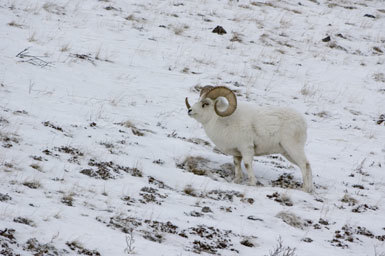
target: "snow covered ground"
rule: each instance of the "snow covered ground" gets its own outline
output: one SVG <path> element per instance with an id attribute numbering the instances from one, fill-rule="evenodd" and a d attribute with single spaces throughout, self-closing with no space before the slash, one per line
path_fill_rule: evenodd
<path id="1" fill-rule="evenodd" d="M 163 1 L 101 0 L 60 0 L 56 1 L 20 0 L 1 0 L 0 8 L 0 255 L 273 255 L 280 237 L 286 255 L 361 255 L 385 255 L 385 127 L 380 118 L 385 112 L 385 3 L 381 0 L 222 1 L 216 0 Z M 187 116 L 183 100 L 187 95 L 192 103 L 203 85 L 225 85 L 237 92 L 238 99 L 264 105 L 290 106 L 303 113 L 309 125 L 307 154 L 312 165 L 316 192 L 310 195 L 300 190 L 301 175 L 298 169 L 279 156 L 255 157 L 254 172 L 263 186 L 254 187 L 233 183 L 232 157 L 217 153 L 198 123 Z M 211 31 L 219 24 L 228 32 L 222 36 Z"/>

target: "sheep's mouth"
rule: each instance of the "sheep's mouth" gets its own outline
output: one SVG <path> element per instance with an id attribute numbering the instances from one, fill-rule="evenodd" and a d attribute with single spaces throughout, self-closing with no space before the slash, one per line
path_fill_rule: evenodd
<path id="1" fill-rule="evenodd" d="M 187 114 L 188 114 L 189 117 L 193 117 L 197 114 L 193 112 L 192 113 L 192 109 L 189 109 Z"/>

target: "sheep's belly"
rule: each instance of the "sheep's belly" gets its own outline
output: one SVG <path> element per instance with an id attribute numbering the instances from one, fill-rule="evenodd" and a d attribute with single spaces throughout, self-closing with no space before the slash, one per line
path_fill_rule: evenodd
<path id="1" fill-rule="evenodd" d="M 261 147 L 256 146 L 258 145 L 254 145 L 253 152 L 254 150 L 254 156 L 260 156 L 274 154 L 281 154 L 285 152 L 279 144 L 276 145 L 272 145 Z M 237 148 L 222 148 L 217 145 L 217 148 L 222 152 L 228 155 L 237 156 L 242 156 L 241 150 L 240 150 Z"/>

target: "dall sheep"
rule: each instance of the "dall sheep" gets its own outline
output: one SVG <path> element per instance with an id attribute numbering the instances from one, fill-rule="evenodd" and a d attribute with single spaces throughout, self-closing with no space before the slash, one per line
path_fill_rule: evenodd
<path id="1" fill-rule="evenodd" d="M 234 182 L 239 183 L 243 180 L 243 175 L 241 167 L 242 158 L 247 171 L 250 185 L 255 185 L 257 181 L 253 172 L 252 164 L 254 156 L 274 154 L 281 154 L 292 163 L 296 165 L 301 169 L 303 181 L 303 190 L 310 193 L 313 191 L 312 172 L 310 165 L 305 154 L 304 148 L 307 136 L 307 127 L 306 122 L 301 114 L 290 108 L 266 107 L 261 107 L 245 102 L 237 102 L 236 94 L 228 88 L 223 86 L 206 86 L 201 89 L 199 101 L 191 107 L 186 96 L 185 103 L 188 110 L 188 115 L 201 123 L 207 135 L 213 142 L 219 150 L 226 154 L 233 156 L 235 168 L 235 178 Z"/>

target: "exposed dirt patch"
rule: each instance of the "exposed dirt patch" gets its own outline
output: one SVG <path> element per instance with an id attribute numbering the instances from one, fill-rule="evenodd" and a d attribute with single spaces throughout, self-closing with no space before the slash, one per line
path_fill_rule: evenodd
<path id="1" fill-rule="evenodd" d="M 274 192 L 274 193 L 270 195 L 266 195 L 269 199 L 273 199 L 274 201 L 278 202 L 282 205 L 289 206 L 293 206 L 293 203 L 291 199 L 287 195 L 281 194 L 277 192 Z"/>
<path id="2" fill-rule="evenodd" d="M 163 165 L 165 162 L 161 159 L 156 159 L 158 160 L 154 160 L 153 163 L 159 165 Z"/>
<path id="3" fill-rule="evenodd" d="M 3 202 L 4 202 L 12 200 L 12 197 L 7 194 L 4 194 L 0 193 L 0 201 Z"/>
<path id="4" fill-rule="evenodd" d="M 42 255 L 53 256 L 66 254 L 69 253 L 65 250 L 59 250 L 49 243 L 45 244 L 40 244 L 38 240 L 35 238 L 30 238 L 23 247 L 24 250 L 30 251 L 34 254 L 32 255 L 38 256 Z"/>
<path id="5" fill-rule="evenodd" d="M 127 205 L 132 205 L 137 202 L 136 201 L 135 199 L 130 197 L 131 196 L 125 196 L 121 198 L 124 202 L 126 202 Z"/>
<path id="6" fill-rule="evenodd" d="M 385 241 L 385 235 L 381 235 L 377 236 L 375 235 L 365 227 L 357 226 L 355 227 L 347 225 L 345 225 L 340 229 L 342 230 L 336 230 L 333 239 L 329 242 L 334 246 L 344 248 L 348 248 L 350 243 L 358 242 L 362 242 L 358 236 L 356 235 L 363 236 L 373 239 L 376 239 L 380 241 Z"/>
<path id="7" fill-rule="evenodd" d="M 141 191 L 139 194 L 142 198 L 138 201 L 144 204 L 151 203 L 155 203 L 159 205 L 161 205 L 163 201 L 163 199 L 167 198 L 167 195 L 163 194 L 160 194 L 157 189 L 150 187 L 144 187 L 139 191 Z"/>
<path id="8" fill-rule="evenodd" d="M 205 140 L 198 138 L 189 138 L 187 139 L 186 140 L 186 141 L 197 145 L 210 146 L 211 146 L 211 143 Z"/>
<path id="9" fill-rule="evenodd" d="M 116 216 L 110 217 L 109 222 L 106 222 L 102 220 L 103 219 L 97 217 L 96 219 L 101 222 L 106 224 L 109 227 L 121 230 L 122 232 L 128 234 L 132 228 L 133 229 L 134 229 L 140 226 L 142 226 L 142 220 L 137 218 L 131 217 L 126 217 L 118 215 L 119 216 Z"/>
<path id="10" fill-rule="evenodd" d="M 107 162 L 98 162 L 94 159 L 90 159 L 88 165 L 93 168 L 84 169 L 79 172 L 83 174 L 94 178 L 106 180 L 110 179 L 114 179 L 120 175 L 122 174 L 122 172 L 128 173 L 135 177 L 142 177 L 142 173 L 139 169 L 135 168 L 132 168 L 119 165 L 116 164 L 111 161 Z"/>
<path id="11" fill-rule="evenodd" d="M 26 181 L 22 183 L 23 185 L 28 187 L 32 189 L 37 189 L 41 187 L 41 185 L 39 181 Z"/>
<path id="12" fill-rule="evenodd" d="M 358 202 L 357 200 L 348 194 L 345 194 L 341 200 L 341 202 L 348 204 L 348 206 L 355 206 Z"/>
<path id="13" fill-rule="evenodd" d="M 95 58 L 90 53 L 86 54 L 75 53 L 71 53 L 70 56 L 71 57 L 76 60 L 88 61 L 89 62 L 94 65 L 96 65 L 95 60 Z"/>
<path id="14" fill-rule="evenodd" d="M 128 121 L 124 121 L 126 122 L 114 123 L 117 125 L 123 126 L 127 128 L 130 128 L 133 134 L 133 135 L 138 136 L 144 136 L 148 133 L 154 133 L 154 132 L 148 129 L 145 129 L 137 128 L 132 122 Z"/>
<path id="15" fill-rule="evenodd" d="M 71 155 L 71 156 L 67 161 L 71 163 L 73 163 L 80 164 L 79 159 L 79 158 L 84 156 L 84 153 L 83 153 L 79 150 L 73 147 L 69 146 L 64 146 L 60 147 L 56 147 L 53 149 L 59 152 Z"/>
<path id="16" fill-rule="evenodd" d="M 192 248 L 191 248 L 193 252 L 198 253 L 205 252 L 211 254 L 216 254 L 220 250 L 224 249 L 228 249 L 232 251 L 237 252 L 233 247 L 231 240 L 231 236 L 235 236 L 234 235 L 231 230 L 220 230 L 216 228 L 210 226 L 202 225 L 198 225 L 198 226 L 190 228 L 185 232 L 193 236 L 198 236 L 199 238 L 194 240 L 192 244 Z"/>
<path id="17" fill-rule="evenodd" d="M 162 189 L 173 190 L 170 186 L 166 185 L 163 181 L 158 180 L 151 176 L 148 176 L 148 183 L 154 185 L 155 185 L 159 188 Z"/>
<path id="18" fill-rule="evenodd" d="M 207 175 L 211 168 L 208 167 L 208 163 L 210 163 L 210 160 L 207 159 L 199 156 L 197 157 L 188 156 L 182 163 L 177 164 L 177 167 L 181 169 L 187 170 L 187 171 L 192 173 L 196 175 Z"/>
<path id="19" fill-rule="evenodd" d="M 3 117 L 1 115 L 0 118 L 0 126 L 5 126 L 9 124 L 9 121 Z"/>
<path id="20" fill-rule="evenodd" d="M 307 243 L 309 243 L 313 242 L 313 238 L 312 240 L 310 237 L 306 237 L 300 240 Z"/>
<path id="21" fill-rule="evenodd" d="M 165 223 L 157 221 L 149 220 L 145 220 L 144 223 L 145 223 L 154 230 L 154 231 L 167 233 L 172 234 L 176 234 L 179 232 L 179 228 L 175 225 L 169 221 L 165 222 Z"/>
<path id="22" fill-rule="evenodd" d="M 73 206 L 74 199 L 72 194 L 68 194 L 70 195 L 66 195 L 61 198 L 61 202 L 66 205 L 69 206 L 73 207 L 71 206 Z"/>
<path id="23" fill-rule="evenodd" d="M 155 232 L 143 231 L 143 238 L 152 242 L 162 243 L 164 240 L 163 235 Z"/>
<path id="24" fill-rule="evenodd" d="M 218 166 L 218 163 L 210 161 L 209 159 L 199 156 L 195 157 L 191 156 L 187 156 L 182 162 L 177 164 L 178 169 L 179 168 L 200 176 L 205 175 L 203 176 L 208 176 L 216 180 L 219 178 L 222 178 L 228 181 L 232 180 L 234 176 L 234 167 L 232 164 L 228 163 Z"/>
<path id="25" fill-rule="evenodd" d="M 204 214 L 198 211 L 191 211 L 191 212 L 187 214 L 188 213 L 185 213 L 186 215 L 194 217 L 202 217 Z"/>
<path id="26" fill-rule="evenodd" d="M 373 73 L 373 77 L 372 75 L 373 79 L 377 82 L 380 82 L 385 83 L 385 74 L 383 73 L 375 73 L 374 75 Z"/>
<path id="27" fill-rule="evenodd" d="M 278 179 L 273 181 L 272 180 L 272 185 L 276 187 L 287 188 L 293 189 L 297 189 L 302 187 L 301 183 L 297 181 L 295 181 L 293 175 L 288 173 L 283 173 L 285 174 L 280 175 Z"/>
<path id="28" fill-rule="evenodd" d="M 17 217 L 12 220 L 16 223 L 19 223 L 31 226 L 31 227 L 35 227 L 36 226 L 34 222 L 30 219 L 23 217 Z"/>
<path id="29" fill-rule="evenodd" d="M 234 198 L 244 198 L 244 194 L 238 191 L 230 190 L 232 191 L 220 190 L 219 190 L 215 189 L 217 190 L 212 190 L 207 192 L 205 195 L 206 198 L 209 198 L 215 200 L 224 201 L 222 200 L 233 202 Z"/>
<path id="30" fill-rule="evenodd" d="M 97 251 L 95 250 L 91 250 L 84 248 L 84 246 L 80 244 L 80 243 L 76 241 L 71 241 L 73 242 L 66 242 L 66 244 L 72 251 L 76 252 L 77 255 L 85 255 L 94 256 L 98 256 L 102 255 Z"/>
<path id="31" fill-rule="evenodd" d="M 59 156 L 58 154 L 54 154 L 54 153 L 47 149 L 46 149 L 41 152 L 48 156 L 60 157 Z"/>
<path id="32" fill-rule="evenodd" d="M 303 229 L 304 229 L 304 227 L 308 226 L 313 223 L 312 222 L 307 220 L 304 220 L 300 217 L 293 213 L 286 211 L 281 211 L 275 216 L 278 218 L 282 219 L 282 221 L 291 226 L 296 228 Z"/>
<path id="33" fill-rule="evenodd" d="M 15 144 L 19 144 L 19 140 L 17 135 L 9 133 L 4 133 L 0 131 L 0 142 L 2 142 L 2 147 L 6 148 L 10 148 L 14 146 Z"/>
<path id="34" fill-rule="evenodd" d="M 189 240 L 185 240 L 188 245 L 186 246 L 186 250 L 198 253 L 204 252 L 212 254 L 218 253 L 218 250 L 227 249 L 239 253 L 234 247 L 233 249 L 232 238 L 240 236 L 235 234 L 230 230 L 221 230 L 211 226 L 199 225 L 182 230 L 170 221 L 163 222 L 154 220 L 143 220 L 138 218 L 118 216 L 114 216 L 108 221 L 104 221 L 98 217 L 97 220 L 105 224 L 109 227 L 118 229 L 125 233 L 129 233 L 130 230 L 135 230 L 139 233 L 146 239 L 150 241 L 160 243 L 164 242 L 166 238 L 165 234 L 174 235 L 184 238 L 189 238 Z M 245 242 L 246 246 L 251 245 Z M 247 239 L 243 236 L 243 240 Z"/>
<path id="35" fill-rule="evenodd" d="M 15 239 L 14 235 L 15 233 L 15 229 L 9 229 L 7 228 L 3 230 L 0 230 L 0 236 L 4 237 L 12 241 L 16 240 Z"/>
<path id="36" fill-rule="evenodd" d="M 198 145 L 207 146 L 211 146 L 210 142 L 207 141 L 199 138 L 187 138 L 183 136 L 179 136 L 175 130 L 174 131 L 166 136 L 169 138 L 174 138 L 189 142 Z"/>
<path id="37" fill-rule="evenodd" d="M 64 15 L 66 14 L 65 9 L 63 6 L 60 6 L 56 4 L 51 2 L 47 2 L 42 6 L 44 10 L 50 13 L 58 15 Z"/>
<path id="38" fill-rule="evenodd" d="M 356 213 L 360 213 L 365 212 L 368 210 L 372 210 L 374 211 L 378 210 L 378 207 L 377 206 L 373 206 L 365 204 L 361 204 L 352 209 L 352 212 Z"/>
<path id="39" fill-rule="evenodd" d="M 252 243 L 249 239 L 245 238 L 246 239 L 243 239 L 240 243 L 245 246 L 248 247 L 254 247 L 255 246 L 254 243 Z"/>
<path id="40" fill-rule="evenodd" d="M 64 130 L 60 127 L 54 124 L 53 125 L 50 121 L 47 121 L 43 122 L 43 125 L 50 128 L 54 129 L 61 132 L 64 132 Z"/>

